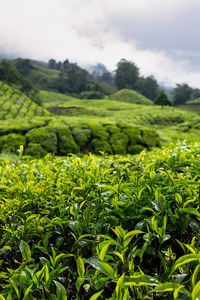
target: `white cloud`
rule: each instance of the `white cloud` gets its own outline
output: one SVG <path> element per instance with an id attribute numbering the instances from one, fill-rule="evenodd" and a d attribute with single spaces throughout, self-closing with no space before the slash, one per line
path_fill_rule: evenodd
<path id="1" fill-rule="evenodd" d="M 200 6 L 199 0 L 170 0 L 166 1 L 156 0 L 75 0 L 5 0 L 0 0 L 1 7 L 0 30 L 0 50 L 11 54 L 43 60 L 47 60 L 52 57 L 61 60 L 68 58 L 83 65 L 101 62 L 114 71 L 118 61 L 122 58 L 134 61 L 145 75 L 154 74 L 158 79 L 171 84 L 178 82 L 187 82 L 194 86 L 198 86 L 200 81 L 200 73 L 197 69 L 196 62 L 199 55 L 198 24 L 194 25 L 199 19 L 198 13 Z"/>

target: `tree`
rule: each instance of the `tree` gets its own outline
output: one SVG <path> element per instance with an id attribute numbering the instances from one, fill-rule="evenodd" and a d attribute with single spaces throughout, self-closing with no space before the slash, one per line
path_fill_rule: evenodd
<path id="1" fill-rule="evenodd" d="M 56 60 L 54 59 L 50 59 L 48 62 L 48 67 L 51 69 L 56 69 Z"/>
<path id="2" fill-rule="evenodd" d="M 17 69 L 21 74 L 25 76 L 28 75 L 28 74 L 32 68 L 33 70 L 34 68 L 31 63 L 29 59 L 24 59 L 18 58 L 15 64 L 15 65 Z"/>
<path id="3" fill-rule="evenodd" d="M 63 65 L 61 61 L 60 61 L 56 63 L 56 68 L 57 70 L 61 70 Z"/>
<path id="4" fill-rule="evenodd" d="M 96 65 L 91 67 L 91 71 L 92 79 L 95 81 L 105 82 L 105 83 L 113 85 L 114 84 L 113 79 L 112 72 L 111 74 L 108 70 L 103 64 L 99 63 Z"/>
<path id="5" fill-rule="evenodd" d="M 159 90 L 159 86 L 156 79 L 152 76 L 147 76 L 149 77 L 139 77 L 136 83 L 136 90 L 143 95 L 148 98 L 152 100 L 153 100 L 158 96 Z"/>
<path id="6" fill-rule="evenodd" d="M 162 91 L 156 98 L 154 102 L 156 105 L 161 105 L 162 107 L 167 106 L 172 106 L 172 104 L 170 100 L 168 98 L 166 94 Z"/>
<path id="7" fill-rule="evenodd" d="M 115 73 L 114 80 L 116 85 L 118 89 L 122 89 L 126 88 L 133 89 L 136 87 L 137 78 L 138 80 L 139 71 L 138 67 L 132 62 L 122 59 L 117 65 L 117 69 Z"/>
<path id="8" fill-rule="evenodd" d="M 24 93 L 29 97 L 35 102 L 40 105 L 39 92 L 36 88 L 35 89 L 31 81 L 26 78 L 21 74 L 19 72 L 15 66 L 10 61 L 3 59 L 0 63 L 0 79 L 8 84 L 14 84 L 18 89 Z"/>
<path id="9" fill-rule="evenodd" d="M 63 63 L 63 69 L 66 70 L 67 70 L 67 69 L 70 65 L 69 60 L 67 58 Z"/>
<path id="10" fill-rule="evenodd" d="M 196 89 L 193 89 L 192 94 L 192 99 L 190 100 L 193 100 L 199 98 L 200 98 L 200 91 L 197 87 Z"/>
<path id="11" fill-rule="evenodd" d="M 9 84 L 9 83 L 14 84 L 18 84 L 20 79 L 20 74 L 14 65 L 9 61 L 5 59 L 3 59 L 0 63 L 0 80 L 1 80 Z"/>
<path id="12" fill-rule="evenodd" d="M 192 99 L 192 96 L 193 90 L 188 84 L 184 83 L 185 84 L 177 84 L 172 93 L 173 97 L 174 105 L 179 105 L 183 104 L 187 101 Z"/>

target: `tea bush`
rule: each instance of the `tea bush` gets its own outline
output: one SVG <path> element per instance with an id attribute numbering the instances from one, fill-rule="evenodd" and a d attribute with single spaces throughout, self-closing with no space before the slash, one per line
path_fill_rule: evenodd
<path id="1" fill-rule="evenodd" d="M 22 144 L 24 147 L 26 140 L 25 142 L 25 137 L 19 134 L 11 133 L 10 134 L 0 137 L 0 149 L 1 153 L 2 151 L 14 153 L 17 153 L 17 151 L 20 147 Z"/>
<path id="2" fill-rule="evenodd" d="M 69 153 L 75 153 L 80 152 L 78 147 L 73 138 L 70 129 L 66 126 L 58 126 L 60 127 L 56 127 L 56 129 L 58 137 L 58 148 L 59 154 L 63 155 L 67 155 Z"/>
<path id="3" fill-rule="evenodd" d="M 0 160 L 0 270 L 0 299 L 7 299 L 105 299 L 109 300 L 140 299 L 198 299 L 200 291 L 200 211 L 199 207 L 200 191 L 200 143 L 189 143 L 183 142 L 150 152 L 142 152 L 136 156 L 97 156 L 90 154 L 81 158 L 77 156 L 63 157 L 56 157 L 49 154 L 41 160 L 22 156 L 23 148 L 20 148 L 19 158 L 11 163 L 7 160 Z"/>
<path id="4" fill-rule="evenodd" d="M 39 128 L 31 129 L 25 136 L 28 142 L 28 143 L 39 144 L 48 152 L 55 153 L 57 152 L 57 140 L 55 128 L 51 127 L 41 127 Z"/>
<path id="5" fill-rule="evenodd" d="M 36 158 L 41 158 L 47 155 L 48 152 L 39 144 L 33 143 L 29 143 L 26 149 L 25 150 L 25 154 L 28 155 L 32 156 Z"/>

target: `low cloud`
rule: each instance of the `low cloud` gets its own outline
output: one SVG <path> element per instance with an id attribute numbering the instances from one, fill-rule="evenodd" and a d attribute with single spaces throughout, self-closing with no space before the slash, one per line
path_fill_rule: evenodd
<path id="1" fill-rule="evenodd" d="M 75 0 L 71 1 L 61 0 L 20 0 L 16 1 L 8 0 L 1 4 L 0 35 L 0 54 L 33 58 L 46 61 L 51 57 L 61 60 L 67 59 L 77 62 L 83 66 L 100 62 L 106 65 L 110 70 L 114 70 L 118 61 L 123 57 L 136 63 L 140 69 L 142 74 L 147 75 L 153 74 L 158 80 L 174 86 L 176 82 L 186 82 L 195 87 L 199 87 L 200 77 L 200 41 L 198 37 L 200 1 L 196 0 L 170 0 L 166 1 L 154 0 L 121 0 L 117 1 L 111 0 Z"/>

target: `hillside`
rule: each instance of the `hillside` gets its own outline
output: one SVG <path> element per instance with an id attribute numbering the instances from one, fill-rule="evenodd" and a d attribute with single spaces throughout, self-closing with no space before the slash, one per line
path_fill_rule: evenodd
<path id="1" fill-rule="evenodd" d="M 133 90 L 127 89 L 123 89 L 116 92 L 109 96 L 109 98 L 116 101 L 127 102 L 136 104 L 147 105 L 152 105 L 154 104 L 153 101 L 150 100 L 144 96 L 137 92 Z"/>
<path id="2" fill-rule="evenodd" d="M 0 120 L 11 119 L 13 119 L 21 117 L 31 118 L 37 116 L 50 116 L 50 114 L 45 108 L 38 105 L 31 100 L 21 92 L 7 85 L 0 81 Z"/>
<path id="3" fill-rule="evenodd" d="M 144 105 L 108 99 L 89 100 L 79 99 L 63 94 L 41 90 L 40 95 L 44 107 L 40 107 L 18 91 L 2 83 L 0 88 L 1 94 L 0 101 L 1 105 L 0 136 L 0 151 L 8 151 L 14 153 L 23 145 L 25 153 L 34 156 L 41 157 L 50 152 L 59 155 L 66 155 L 69 153 L 98 153 L 102 151 L 109 154 L 124 154 L 128 153 L 133 154 L 138 153 L 144 149 L 151 149 L 156 146 L 167 144 L 178 139 L 198 139 L 199 135 L 200 125 L 199 119 L 196 114 L 185 112 L 176 108 L 168 107 L 163 108 L 155 105 Z"/>

